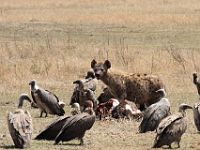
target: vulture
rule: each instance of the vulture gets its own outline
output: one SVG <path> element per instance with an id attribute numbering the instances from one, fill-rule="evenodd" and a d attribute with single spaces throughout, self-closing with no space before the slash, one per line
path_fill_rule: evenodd
<path id="1" fill-rule="evenodd" d="M 193 73 L 193 83 L 196 85 L 199 96 L 200 94 L 200 83 L 199 79 L 197 75 L 197 73 Z"/>
<path id="2" fill-rule="evenodd" d="M 71 117 L 69 116 L 66 117 L 62 116 L 58 118 L 51 123 L 35 137 L 35 140 L 54 140 L 55 138 L 58 134 L 67 120 Z"/>
<path id="3" fill-rule="evenodd" d="M 194 122 L 196 127 L 199 132 L 200 130 L 200 103 L 195 103 L 194 107 L 193 108 L 193 112 Z"/>
<path id="4" fill-rule="evenodd" d="M 70 117 L 71 116 L 63 117 L 64 116 L 60 117 L 55 120 L 42 131 L 35 137 L 35 140 L 54 140 L 62 128 L 65 123 Z M 82 113 L 80 111 L 80 105 L 77 103 L 73 103 L 71 107 L 72 107 L 71 114 L 74 115 Z"/>
<path id="5" fill-rule="evenodd" d="M 31 104 L 31 100 L 27 94 L 21 94 L 19 98 L 18 109 L 13 112 L 15 113 L 9 112 L 7 118 L 7 119 L 9 131 L 16 148 L 23 148 L 30 147 L 32 132 L 32 119 L 30 114 L 28 111 L 24 111 L 22 108 L 24 99 L 25 100 L 28 100 Z"/>
<path id="6" fill-rule="evenodd" d="M 153 104 L 146 108 L 145 112 L 144 110 L 143 118 L 139 126 L 139 133 L 144 133 L 148 131 L 154 131 L 158 126 L 161 120 L 169 115 L 170 115 L 170 103 L 168 99 L 166 98 L 161 98 L 160 101 L 157 102 Z"/>
<path id="7" fill-rule="evenodd" d="M 79 103 L 73 103 L 71 106 L 72 110 L 71 108 L 71 114 L 74 115 L 81 113 L 80 111 L 80 107 Z"/>
<path id="8" fill-rule="evenodd" d="M 94 95 L 96 88 L 97 81 L 96 81 L 94 72 L 92 69 L 88 71 L 86 77 L 83 79 L 74 81 L 73 84 L 77 84 L 76 85 L 74 89 L 73 93 L 71 97 L 70 104 L 71 105 L 76 102 L 80 104 L 80 101 L 85 101 L 82 99 L 89 99 L 94 101 L 95 99 Z"/>
<path id="9" fill-rule="evenodd" d="M 77 138 L 78 139 L 80 140 L 80 144 L 83 144 L 83 138 L 87 129 L 88 131 L 93 125 L 95 121 L 95 115 L 93 114 L 93 110 L 91 105 L 90 107 L 86 108 L 85 111 L 86 112 L 76 114 L 72 116 L 62 117 L 61 117 L 57 119 L 48 126 L 38 135 L 37 135 L 35 139 L 38 140 L 55 140 L 55 144 L 57 144 L 61 141 L 69 141 Z M 74 105 L 72 106 L 79 108 L 80 108 L 77 103 Z"/>
<path id="10" fill-rule="evenodd" d="M 93 70 L 94 69 L 90 69 L 87 73 L 87 74 L 84 80 L 83 79 L 84 87 L 87 89 L 89 89 L 93 91 L 94 93 L 96 90 L 96 86 L 97 82 L 95 78 L 95 74 Z"/>
<path id="11" fill-rule="evenodd" d="M 49 114 L 61 116 L 65 114 L 65 112 L 63 108 L 64 107 L 64 103 L 60 101 L 59 100 L 57 96 L 51 92 L 47 90 L 45 90 L 41 88 L 37 85 L 35 80 L 33 80 L 28 84 L 30 85 L 31 93 L 32 98 L 34 103 L 36 103 L 37 107 L 41 110 L 40 116 L 41 118 L 43 113 L 47 114 L 45 116 L 46 118 L 48 113 Z"/>
<path id="12" fill-rule="evenodd" d="M 79 103 L 81 108 L 81 111 L 83 111 L 83 106 L 86 100 L 91 100 L 93 103 L 94 105 L 96 100 L 94 93 L 95 92 L 90 89 L 86 87 L 85 88 L 85 83 L 81 80 L 77 80 L 73 82 L 73 84 L 77 84 L 77 85 L 74 90 L 73 94 L 71 98 L 70 105 L 72 105 L 74 103 Z"/>
<path id="13" fill-rule="evenodd" d="M 65 123 L 61 130 L 58 134 L 55 139 L 55 144 L 58 144 L 60 141 L 64 142 L 65 141 L 69 141 L 77 138 L 78 139 L 80 140 L 80 145 L 83 145 L 84 143 L 83 138 L 87 129 L 88 131 L 93 125 L 95 121 L 95 117 L 96 118 L 94 114 L 89 114 L 85 112 L 83 112 L 83 113 L 75 115 L 69 118 Z"/>
<path id="14" fill-rule="evenodd" d="M 186 114 L 185 110 L 188 109 L 192 109 L 192 107 L 186 104 L 182 103 L 179 107 L 179 112 L 175 114 L 170 115 L 162 120 L 159 125 L 157 129 L 156 130 L 157 134 L 154 141 L 153 148 L 159 148 L 165 145 L 168 145 L 170 149 L 173 142 L 175 142 L 178 144 L 178 148 L 180 147 L 180 143 L 182 135 L 184 134 L 187 128 L 187 124 L 185 116 L 186 116 Z"/>

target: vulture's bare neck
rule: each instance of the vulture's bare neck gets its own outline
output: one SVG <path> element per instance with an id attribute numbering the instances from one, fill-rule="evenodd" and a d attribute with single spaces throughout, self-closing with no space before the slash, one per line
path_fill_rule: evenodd
<path id="1" fill-rule="evenodd" d="M 31 86 L 31 91 L 34 92 L 38 90 L 39 88 L 40 87 L 36 84 L 33 86 Z"/>
<path id="2" fill-rule="evenodd" d="M 19 98 L 18 108 L 22 108 L 24 100 L 26 100 L 30 102 L 31 104 L 31 100 L 27 94 L 22 94 Z"/>

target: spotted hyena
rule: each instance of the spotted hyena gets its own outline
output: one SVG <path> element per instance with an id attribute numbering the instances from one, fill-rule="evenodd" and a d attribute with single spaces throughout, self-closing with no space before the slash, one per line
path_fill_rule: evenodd
<path id="1" fill-rule="evenodd" d="M 96 60 L 92 60 L 91 64 L 91 68 L 94 70 L 96 78 L 106 84 L 111 92 L 115 97 L 121 101 L 126 99 L 142 106 L 143 107 L 139 109 L 143 109 L 144 105 L 148 106 L 160 100 L 161 97 L 164 97 L 164 90 L 160 90 L 160 89 L 164 89 L 164 85 L 163 83 L 158 76 L 145 74 L 132 74 L 128 75 L 122 74 L 117 74 L 109 72 L 108 71 L 111 67 L 111 63 L 108 59 L 103 63 L 101 62 L 97 63 Z"/>

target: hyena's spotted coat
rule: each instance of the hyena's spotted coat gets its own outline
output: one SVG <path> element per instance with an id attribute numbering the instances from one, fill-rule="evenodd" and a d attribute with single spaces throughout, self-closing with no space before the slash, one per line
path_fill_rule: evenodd
<path id="1" fill-rule="evenodd" d="M 94 70 L 96 78 L 102 81 L 109 87 L 110 91 L 114 94 L 116 99 L 122 100 L 126 99 L 134 102 L 137 104 L 144 105 L 144 104 L 148 106 L 160 100 L 160 98 L 164 96 L 164 91 L 159 89 L 164 89 L 164 85 L 162 81 L 156 76 L 155 75 L 141 74 L 134 74 L 128 75 L 120 74 L 116 74 L 108 72 L 108 69 L 111 68 L 111 64 L 109 60 L 107 60 L 103 63 L 97 63 L 94 59 L 91 63 L 91 68 Z"/>

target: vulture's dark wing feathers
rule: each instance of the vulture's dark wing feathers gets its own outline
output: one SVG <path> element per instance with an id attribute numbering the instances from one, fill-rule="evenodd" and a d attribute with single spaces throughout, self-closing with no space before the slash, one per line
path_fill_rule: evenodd
<path id="1" fill-rule="evenodd" d="M 70 119 L 70 116 L 66 117 L 62 117 L 58 118 L 49 125 L 34 138 L 37 140 L 54 140 L 55 138 L 58 134 L 67 120 Z"/>
<path id="2" fill-rule="evenodd" d="M 56 144 L 60 142 L 61 141 L 68 141 L 77 138 L 82 138 L 87 130 L 89 130 L 93 125 L 95 121 L 95 117 L 94 115 L 90 115 L 86 113 L 81 113 L 83 114 L 78 114 L 74 116 L 72 116 L 72 119 L 70 121 L 66 122 L 59 134 L 57 136 L 55 140 L 55 142 Z"/>
<path id="3" fill-rule="evenodd" d="M 149 131 L 151 131 L 155 130 L 162 119 L 169 115 L 170 111 L 170 107 L 166 105 L 158 104 L 153 104 L 149 107 L 148 107 L 144 113 L 144 116 L 142 121 L 139 127 L 139 132 L 142 133 Z"/>

